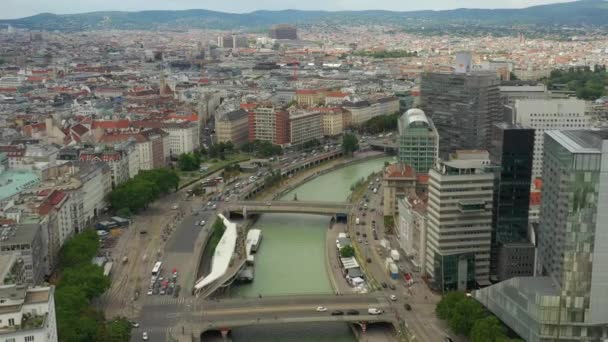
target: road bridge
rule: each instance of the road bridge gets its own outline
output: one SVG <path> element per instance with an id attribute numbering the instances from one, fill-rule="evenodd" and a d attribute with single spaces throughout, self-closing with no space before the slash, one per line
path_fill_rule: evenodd
<path id="1" fill-rule="evenodd" d="M 333 216 L 337 214 L 346 214 L 350 211 L 351 204 L 343 202 L 324 202 L 302 201 L 241 201 L 229 203 L 225 206 L 225 210 L 230 214 L 238 214 L 243 216 L 247 216 L 251 214 L 272 213 L 301 213 L 306 214 L 329 215 Z"/>
<path id="2" fill-rule="evenodd" d="M 358 325 L 364 333 L 367 325 L 380 323 L 397 325 L 401 318 L 399 309 L 403 304 L 392 302 L 385 297 L 372 294 L 362 294 L 358 295 L 315 295 L 293 296 L 277 296 L 258 298 L 237 298 L 217 300 L 205 300 L 199 299 L 173 307 L 176 313 L 172 313 L 169 307 L 159 312 L 158 308 L 148 310 L 144 309 L 144 316 L 142 322 L 148 326 L 154 324 L 161 329 L 172 326 L 172 331 L 180 331 L 193 337 L 198 338 L 207 331 L 220 331 L 225 337 L 231 329 L 246 326 L 293 323 L 334 322 L 344 322 Z M 367 313 L 368 308 L 377 308 L 384 311 L 379 315 L 371 315 Z M 322 312 L 315 311 L 318 306 L 325 306 L 328 311 Z M 344 315 L 331 315 L 336 310 L 342 311 Z M 347 310 L 355 310 L 358 314 L 347 315 Z M 153 318 L 155 311 L 157 318 Z M 150 315 L 146 316 L 149 311 Z"/>

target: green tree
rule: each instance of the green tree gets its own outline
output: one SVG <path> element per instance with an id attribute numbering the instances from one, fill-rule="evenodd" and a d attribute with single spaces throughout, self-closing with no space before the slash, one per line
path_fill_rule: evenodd
<path id="1" fill-rule="evenodd" d="M 132 213 L 130 209 L 128 208 L 122 208 L 118 210 L 117 213 L 118 216 L 126 218 L 130 218 L 132 215 Z"/>
<path id="2" fill-rule="evenodd" d="M 467 299 L 467 296 L 462 292 L 456 291 L 452 291 L 454 292 L 449 292 L 444 295 L 443 296 L 437 305 L 436 309 L 436 313 L 439 318 L 443 320 L 450 320 L 453 316 L 453 312 L 457 307 L 460 302 Z"/>
<path id="3" fill-rule="evenodd" d="M 451 318 L 448 322 L 448 324 L 455 333 L 466 336 L 469 336 L 473 325 L 477 320 L 483 319 L 486 315 L 483 306 L 473 299 L 465 299 L 467 300 L 460 301 L 454 311 Z"/>
<path id="4" fill-rule="evenodd" d="M 345 133 L 343 137 L 343 139 L 342 146 L 346 154 L 352 156 L 353 152 L 359 149 L 358 140 L 355 135 L 347 133 Z"/>
<path id="5" fill-rule="evenodd" d="M 355 251 L 353 247 L 350 245 L 349 245 L 342 247 L 340 250 L 340 255 L 345 258 L 352 257 L 355 255 Z"/>
<path id="6" fill-rule="evenodd" d="M 62 275 L 62 281 L 59 286 L 78 286 L 84 293 L 86 297 L 90 300 L 102 294 L 109 287 L 110 283 L 109 278 L 103 275 L 103 269 L 95 264 L 87 263 L 76 267 L 72 267 L 64 271 Z"/>
<path id="7" fill-rule="evenodd" d="M 184 153 L 179 156 L 178 163 L 179 167 L 181 171 L 194 171 L 199 169 L 200 165 L 200 159 L 198 155 L 193 153 Z"/>
<path id="8" fill-rule="evenodd" d="M 489 316 L 482 319 L 475 321 L 471 330 L 470 337 L 471 335 L 471 342 L 497 342 L 501 339 L 506 338 L 505 329 L 501 323 L 495 316 Z"/>
<path id="9" fill-rule="evenodd" d="M 118 318 L 120 319 L 115 319 L 104 324 L 99 326 L 97 342 L 128 342 L 130 338 L 132 328 L 131 324 L 127 319 L 123 318 Z"/>
<path id="10" fill-rule="evenodd" d="M 94 230 L 86 230 L 80 234 L 76 235 L 66 242 L 60 252 L 60 268 L 78 267 L 84 264 L 89 263 L 96 254 L 99 243 L 99 238 Z"/>

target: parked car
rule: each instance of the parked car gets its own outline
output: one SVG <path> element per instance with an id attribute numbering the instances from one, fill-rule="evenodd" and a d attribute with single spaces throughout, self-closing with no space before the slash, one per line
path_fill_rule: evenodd
<path id="1" fill-rule="evenodd" d="M 394 295 L 390 295 L 390 299 L 393 301 L 396 301 L 397 300 L 397 296 L 393 294 Z"/>
<path id="2" fill-rule="evenodd" d="M 131 324 L 133 328 L 138 328 L 140 326 L 138 322 L 132 321 Z"/>
<path id="3" fill-rule="evenodd" d="M 145 330 L 142 334 L 142 340 L 147 341 L 149 339 L 148 334 Z"/>
<path id="4" fill-rule="evenodd" d="M 349 310 L 345 313 L 348 315 L 359 315 L 359 311 L 352 309 L 350 310 Z"/>
<path id="5" fill-rule="evenodd" d="M 381 285 L 383 288 L 387 288 L 388 286 L 386 282 L 382 282 Z"/>
<path id="6" fill-rule="evenodd" d="M 178 284 L 175 288 L 175 289 L 173 293 L 173 297 L 176 298 L 179 296 L 179 293 L 181 289 L 181 286 L 179 285 Z"/>
<path id="7" fill-rule="evenodd" d="M 334 310 L 336 311 L 332 311 L 331 314 L 333 316 L 345 315 L 344 314 L 344 312 L 339 310 Z"/>
<path id="8" fill-rule="evenodd" d="M 316 309 L 317 312 L 326 312 L 327 310 L 327 308 L 323 306 L 318 306 Z"/>
<path id="9" fill-rule="evenodd" d="M 412 309 L 410 305 L 406 303 L 404 306 L 404 307 L 407 311 L 411 311 L 411 309 Z"/>

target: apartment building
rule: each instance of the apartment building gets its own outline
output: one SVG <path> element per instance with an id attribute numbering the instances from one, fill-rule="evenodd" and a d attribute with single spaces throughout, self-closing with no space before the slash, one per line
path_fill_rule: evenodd
<path id="1" fill-rule="evenodd" d="M 322 114 L 318 112 L 311 112 L 301 111 L 299 112 L 293 112 L 289 114 L 289 140 L 292 145 L 299 145 L 315 139 L 319 140 L 323 137 L 322 120 Z"/>
<path id="2" fill-rule="evenodd" d="M 40 224 L 5 224 L 0 229 L 0 255 L 14 255 L 23 262 L 24 273 L 23 277 L 25 284 L 33 286 L 42 283 L 45 273 L 45 259 L 46 255 L 43 244 L 43 234 Z"/>
<path id="3" fill-rule="evenodd" d="M 28 287 L 24 285 L 17 285 L 13 284 L 0 286 L 0 340 L 7 342 L 58 342 L 55 308 L 54 295 L 54 287 Z"/>
<path id="4" fill-rule="evenodd" d="M 243 108 L 238 110 L 215 116 L 215 126 L 217 141 L 221 143 L 230 141 L 236 146 L 240 146 L 244 144 L 248 141 L 249 129 L 248 131 L 249 114 Z"/>

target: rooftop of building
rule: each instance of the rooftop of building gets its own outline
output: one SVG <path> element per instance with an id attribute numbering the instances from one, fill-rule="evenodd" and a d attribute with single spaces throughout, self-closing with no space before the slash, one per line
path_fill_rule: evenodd
<path id="1" fill-rule="evenodd" d="M 2 243 L 2 245 L 27 245 L 31 244 L 39 230 L 39 225 L 36 223 L 26 223 L 28 224 L 10 225 L 4 225 L 0 227 L 0 240 Z"/>
<path id="2" fill-rule="evenodd" d="M 219 117 L 219 121 L 235 121 L 241 119 L 248 116 L 248 112 L 243 109 L 238 109 L 224 114 Z"/>
<path id="3" fill-rule="evenodd" d="M 416 179 L 416 171 L 412 166 L 401 163 L 394 163 L 396 164 L 391 164 L 386 167 L 384 174 L 384 178 L 388 180 L 393 179 L 397 179 L 408 178 L 414 180 Z"/>
<path id="4" fill-rule="evenodd" d="M 587 153 L 600 153 L 602 148 L 602 144 L 604 140 L 608 140 L 608 129 L 595 130 L 591 129 L 589 130 L 551 130 L 544 132 L 549 136 L 555 140 L 566 149 L 572 153 L 582 154 Z"/>
<path id="5" fill-rule="evenodd" d="M 10 171 L 5 171 L 0 174 L 0 200 L 13 196 L 23 190 L 35 185 L 40 182 L 39 176 L 35 173 L 31 171 L 23 170 L 8 170 Z"/>

